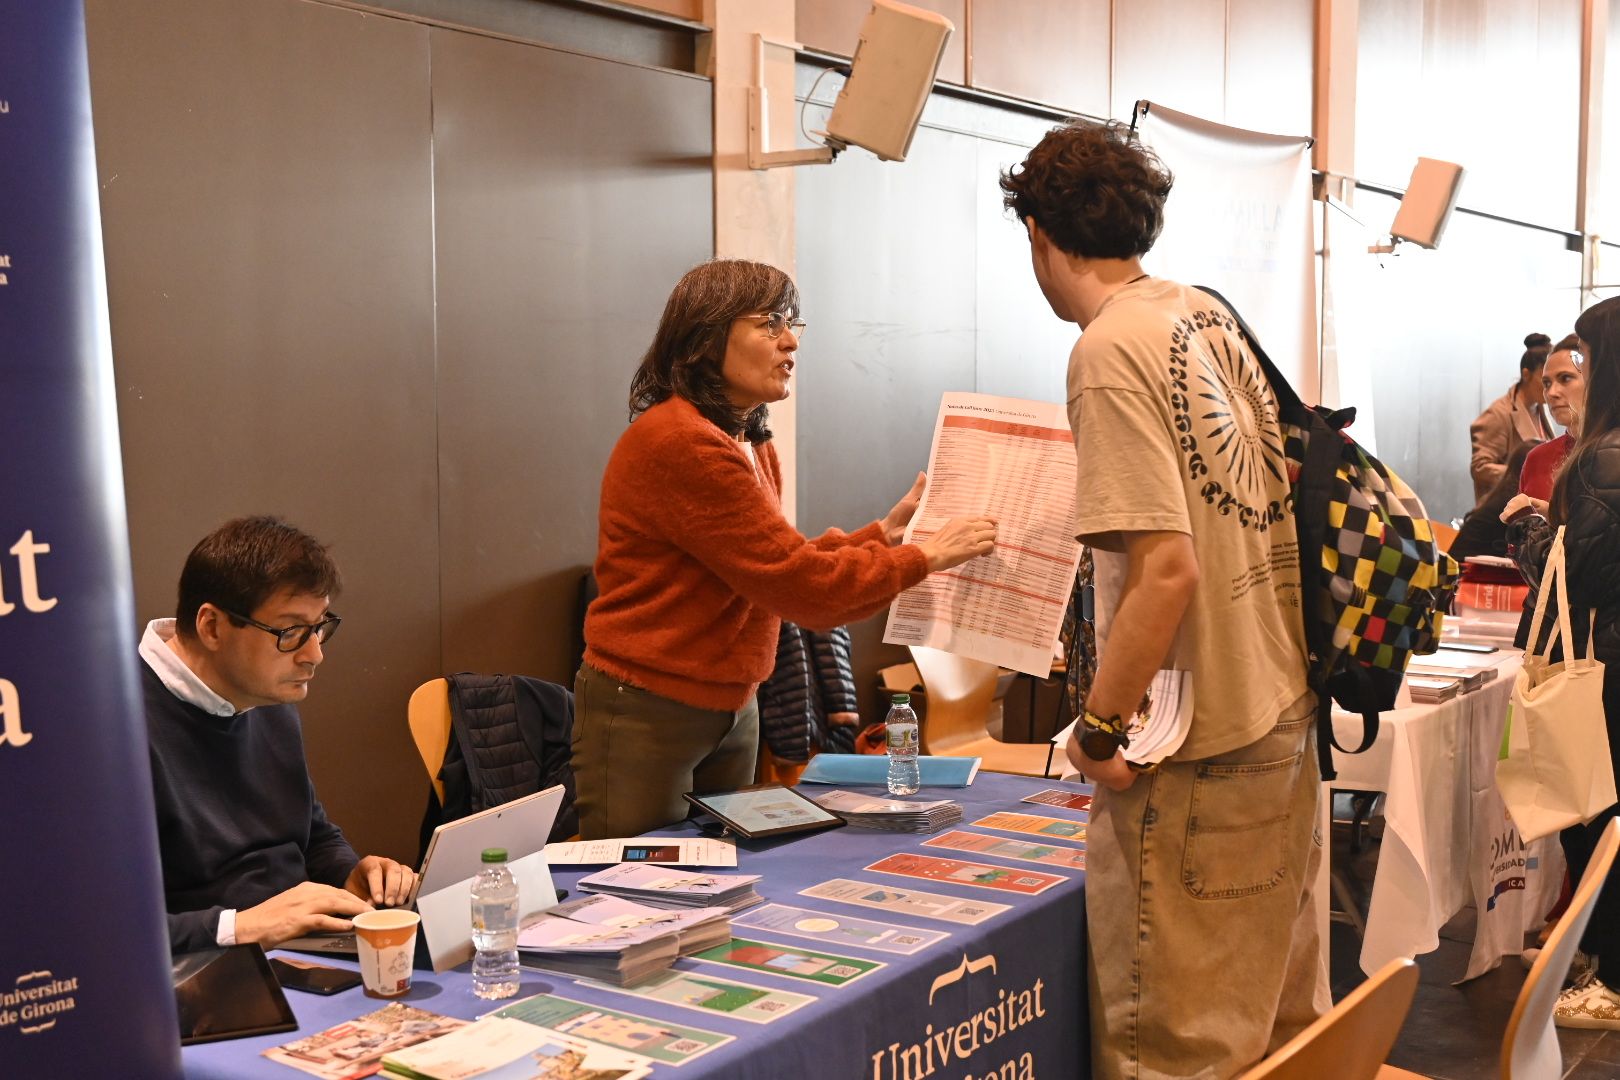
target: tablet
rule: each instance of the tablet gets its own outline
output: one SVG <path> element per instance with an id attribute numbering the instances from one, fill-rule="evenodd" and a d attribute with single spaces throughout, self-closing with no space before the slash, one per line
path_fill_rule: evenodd
<path id="1" fill-rule="evenodd" d="M 244 944 L 183 954 L 172 960 L 172 979 L 176 997 L 182 1045 L 296 1030 L 298 1024 L 259 945 Z"/>
<path id="2" fill-rule="evenodd" d="M 687 793 L 683 796 L 697 808 L 719 819 L 729 830 L 747 838 L 757 838 L 836 827 L 844 824 L 843 820 L 800 794 L 780 785 L 768 784 L 728 792 L 705 794 Z"/>

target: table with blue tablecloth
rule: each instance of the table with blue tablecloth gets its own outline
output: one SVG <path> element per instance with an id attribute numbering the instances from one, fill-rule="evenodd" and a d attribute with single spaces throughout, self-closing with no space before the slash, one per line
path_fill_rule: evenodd
<path id="1" fill-rule="evenodd" d="M 761 955 L 800 949 L 880 962 L 884 965 L 840 986 L 688 958 L 677 961 L 676 970 L 815 997 L 815 1001 L 767 1023 L 752 1023 L 702 1009 L 637 997 L 546 972 L 525 968 L 520 995 L 550 994 L 660 1023 L 700 1029 L 732 1038 L 678 1066 L 658 1065 L 653 1075 L 736 1080 L 837 1077 L 852 1080 L 917 1080 L 933 1074 L 957 1080 L 1088 1076 L 1089 1069 L 1083 871 L 923 845 L 931 836 L 889 834 L 846 827 L 776 840 L 740 841 L 738 872 L 763 875 L 757 890 L 771 903 L 949 934 L 910 956 L 792 936 L 765 929 L 734 927 L 733 936 L 761 943 Z M 187 1077 L 293 1077 L 304 1074 L 260 1057 L 263 1051 L 372 1011 L 384 1004 L 353 989 L 327 998 L 287 991 L 300 1026 L 298 1032 L 192 1046 L 182 1052 Z M 1058 849 L 1077 846 L 1072 840 L 1033 837 L 972 824 L 999 810 L 1083 823 L 1084 812 L 1020 801 L 1047 788 L 1085 793 L 1086 786 L 982 772 L 967 789 L 925 788 L 914 799 L 951 798 L 963 804 L 963 822 L 954 829 L 1004 840 L 1038 841 Z M 802 895 L 803 890 L 834 878 L 885 888 L 918 891 L 1010 907 L 976 925 L 966 925 Z M 1033 875 L 1055 874 L 1064 880 L 1031 896 L 949 881 L 898 877 L 864 868 L 896 852 L 955 858 Z M 419 971 L 405 1003 L 463 1019 L 483 1015 L 495 1006 L 472 995 L 468 968 L 437 974 Z M 557 887 L 573 892 L 587 869 L 554 872 Z M 698 835 L 694 823 L 663 830 L 666 835 Z M 588 1015 L 572 1030 L 588 1035 Z"/>

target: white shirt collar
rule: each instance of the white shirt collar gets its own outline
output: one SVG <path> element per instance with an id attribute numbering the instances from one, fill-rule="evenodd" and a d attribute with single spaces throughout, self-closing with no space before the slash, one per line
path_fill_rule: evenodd
<path id="1" fill-rule="evenodd" d="M 167 643 L 175 636 L 176 619 L 153 619 L 148 625 L 140 642 L 139 654 L 168 690 L 181 700 L 196 707 L 213 716 L 230 717 L 237 714 L 235 707 L 203 682 Z"/>

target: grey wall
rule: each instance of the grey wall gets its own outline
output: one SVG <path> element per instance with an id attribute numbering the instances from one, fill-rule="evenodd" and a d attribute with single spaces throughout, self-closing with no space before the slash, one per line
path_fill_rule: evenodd
<path id="1" fill-rule="evenodd" d="M 1034 282 L 1024 228 L 1003 212 L 997 182 L 1000 170 L 1017 162 L 1050 125 L 992 108 L 934 96 L 904 163 L 886 163 L 853 149 L 831 167 L 799 170 L 797 227 L 798 279 L 809 325 L 798 368 L 798 510 L 800 527 L 811 535 L 832 525 L 850 529 L 884 514 L 926 465 L 941 394 L 948 391 L 973 391 L 1050 401 L 1064 401 L 1064 371 L 1078 329 L 1053 317 Z M 877 668 L 906 660 L 906 650 L 881 643 L 885 614 L 851 627 L 863 706 L 875 718 L 878 705 L 870 689 Z M 805 122 L 814 129 L 826 113 L 812 103 Z M 817 73 L 800 69 L 801 99 Z"/>
<path id="2" fill-rule="evenodd" d="M 312 769 L 327 808 L 362 849 L 412 859 L 427 782 L 405 729 L 405 700 L 418 683 L 451 670 L 509 670 L 567 681 L 574 581 L 595 555 L 596 478 L 624 419 L 624 389 L 671 280 L 711 251 L 710 94 L 706 81 L 296 0 L 221 5 L 207 0 L 88 1 L 90 51 L 113 335 L 138 611 L 143 619 L 172 613 L 177 572 L 193 542 L 229 515 L 278 512 L 333 544 L 348 586 L 335 606 L 346 618 L 303 710 Z"/>

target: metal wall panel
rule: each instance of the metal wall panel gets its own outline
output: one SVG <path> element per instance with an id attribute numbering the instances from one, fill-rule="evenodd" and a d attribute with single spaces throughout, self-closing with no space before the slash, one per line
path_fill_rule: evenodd
<path id="1" fill-rule="evenodd" d="M 1135 0 L 1115 4 L 1114 70 L 1111 88 L 1112 113 L 1114 117 L 1129 118 L 1135 100 L 1145 99 L 1204 118 L 1224 122 L 1226 61 L 1226 0 Z"/>
<path id="2" fill-rule="evenodd" d="M 1052 317 L 1035 284 L 1022 228 L 1001 210 L 997 168 L 1018 160 L 1047 125 L 985 106 L 934 98 L 905 163 L 885 163 L 853 150 L 828 169 L 805 170 L 798 178 L 798 278 L 809 324 L 798 369 L 799 524 L 811 536 L 830 526 L 853 528 L 883 515 L 925 466 L 942 393 L 972 390 L 1062 400 L 1062 373 L 1075 330 Z M 867 720 L 882 717 L 871 688 L 877 668 L 906 659 L 906 649 L 881 643 L 885 614 L 852 626 L 855 671 Z"/>
<path id="3" fill-rule="evenodd" d="M 231 515 L 280 513 L 332 544 L 348 585 L 334 606 L 346 617 L 302 711 L 313 773 L 329 810 L 362 847 L 412 858 L 425 778 L 405 730 L 405 701 L 418 679 L 438 671 L 432 261 L 427 32 L 417 25 L 291 0 L 226 5 L 202 0 L 157 0 L 139 5 L 89 0 L 88 24 L 110 302 L 138 617 L 172 615 L 178 571 L 195 540 Z"/>
<path id="4" fill-rule="evenodd" d="M 1357 80 L 1356 173 L 1361 179 L 1405 187 L 1418 155 L 1460 162 L 1469 170 L 1460 195 L 1463 205 L 1559 228 L 1573 228 L 1577 161 L 1581 0 L 1456 0 L 1452 3 L 1415 5 L 1399 0 L 1365 0 L 1360 8 Z"/>
<path id="5" fill-rule="evenodd" d="M 871 0 L 799 0 L 796 6 L 796 32 L 801 42 L 811 49 L 850 57 L 855 50 L 862 22 L 872 8 Z M 967 0 L 913 0 L 914 6 L 946 15 L 956 29 L 948 41 L 938 72 L 939 80 L 960 85 L 965 81 L 965 56 L 968 35 Z"/>
<path id="6" fill-rule="evenodd" d="M 1112 4 L 1107 0 L 1026 0 L 1016 3 L 978 1 L 972 4 L 971 79 L 975 87 L 1021 98 L 1048 103 L 1065 110 L 1096 116 L 1108 116 L 1112 43 Z"/>
<path id="7" fill-rule="evenodd" d="M 1227 20 L 1226 94 L 1225 123 L 1233 126 L 1284 135 L 1309 135 L 1313 126 L 1315 0 L 1230 0 Z"/>
<path id="8" fill-rule="evenodd" d="M 629 379 L 651 339 L 668 292 L 683 272 L 712 254 L 711 89 L 707 80 L 447 31 L 433 31 L 432 47 L 438 283 L 440 518 L 444 669 L 530 674 L 572 685 L 571 650 L 578 579 L 595 558 L 600 479 L 608 454 L 626 424 Z"/>

